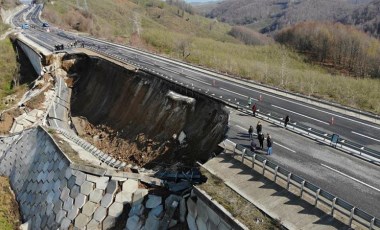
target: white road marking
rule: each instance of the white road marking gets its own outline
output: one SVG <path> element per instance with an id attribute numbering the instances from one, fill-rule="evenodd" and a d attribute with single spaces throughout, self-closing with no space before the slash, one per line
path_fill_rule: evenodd
<path id="1" fill-rule="evenodd" d="M 296 114 L 300 116 L 302 116 L 315 121 L 329 125 L 329 123 L 324 121 L 319 120 L 315 118 L 313 118 L 309 116 L 295 112 L 281 107 L 274 105 L 271 106 L 273 107 L 284 110 L 285 111 L 286 111 Z"/>
<path id="2" fill-rule="evenodd" d="M 348 120 L 354 122 L 373 128 L 378 129 L 380 130 L 380 128 L 379 126 L 375 126 L 358 121 L 352 119 L 333 113 L 329 112 L 306 105 L 293 101 L 289 101 L 291 100 L 287 99 L 272 95 L 268 93 L 263 92 L 259 90 L 251 89 L 253 88 L 248 88 L 244 86 L 234 83 L 230 82 L 230 81 L 219 78 L 218 77 L 218 81 L 222 81 L 227 83 L 238 87 L 241 88 L 255 92 L 268 96 L 281 100 L 295 104 L 314 110 L 331 115 L 335 117 L 337 117 Z M 195 71 L 188 69 L 186 70 L 195 73 L 200 74 L 203 76 L 205 76 L 211 78 L 205 74 L 199 71 Z"/>
<path id="3" fill-rule="evenodd" d="M 366 138 L 379 142 L 380 142 L 380 140 L 378 139 L 376 139 L 372 137 L 367 136 L 363 134 L 358 133 L 353 131 L 351 131 L 352 133 Z"/>
<path id="4" fill-rule="evenodd" d="M 290 151 L 294 153 L 295 153 L 297 152 L 287 147 L 275 142 L 272 143 L 275 144 L 281 147 Z"/>
<path id="5" fill-rule="evenodd" d="M 322 110 L 300 103 L 292 101 L 286 98 L 282 98 L 259 90 L 257 90 L 250 88 L 245 87 L 239 84 L 213 76 L 213 77 L 208 76 L 208 74 L 198 70 L 197 71 L 190 69 L 192 67 L 181 67 L 183 71 L 187 71 L 195 73 L 208 78 L 212 78 L 212 79 L 216 78 L 219 80 L 217 81 L 222 81 L 235 86 L 248 90 L 272 97 L 281 100 L 295 104 L 317 111 L 338 117 L 347 120 L 367 126 L 375 129 L 379 129 L 380 131 L 380 126 L 375 126 L 358 121 L 339 115 L 329 112 Z M 129 49 L 126 47 L 119 45 L 111 44 L 118 47 L 122 49 L 122 50 L 133 54 L 134 53 L 137 57 L 136 53 L 145 57 L 157 61 L 155 62 L 160 62 L 164 64 L 168 64 L 169 63 L 173 65 L 175 65 L 169 61 L 165 60 L 157 59 L 144 53 L 142 54 L 138 51 Z"/>
<path id="6" fill-rule="evenodd" d="M 342 175 L 359 183 L 375 190 L 379 192 L 380 192 L 380 189 L 372 186 L 361 181 L 344 173 L 339 171 L 324 164 L 321 164 L 322 166 L 327 168 L 337 173 Z"/>
<path id="7" fill-rule="evenodd" d="M 234 125 L 237 127 L 241 129 L 246 131 L 247 130 L 249 129 L 243 128 L 243 127 L 239 125 Z"/>
<path id="8" fill-rule="evenodd" d="M 197 81 L 211 86 L 212 84 L 206 82 L 201 80 L 198 80 L 198 79 L 187 76 L 184 77 L 194 80 L 195 81 Z"/>
<path id="9" fill-rule="evenodd" d="M 247 96 L 236 92 L 223 88 L 219 88 L 222 90 L 229 92 L 233 94 L 235 94 L 239 96 L 241 96 L 247 98 L 249 97 Z M 254 100 L 256 99 L 251 98 Z"/>

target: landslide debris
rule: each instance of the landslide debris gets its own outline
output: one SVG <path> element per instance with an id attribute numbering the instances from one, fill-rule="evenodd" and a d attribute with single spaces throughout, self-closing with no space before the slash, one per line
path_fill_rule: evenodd
<path id="1" fill-rule="evenodd" d="M 142 72 L 137 72 L 128 70 L 108 61 L 94 57 L 86 57 L 81 55 L 76 57 L 72 56 L 62 59 L 67 63 L 68 74 L 73 79 L 65 81 L 73 84 L 71 103 L 71 109 L 72 123 L 80 136 L 93 144 L 100 149 L 116 158 L 131 164 L 150 168 L 164 164 L 172 164 L 180 162 L 190 166 L 197 161 L 206 161 L 216 149 L 218 144 L 224 137 L 228 121 L 228 113 L 222 105 L 204 96 L 177 88 L 173 91 L 173 85 L 158 77 Z M 76 62 L 66 61 L 75 58 Z M 191 95 L 186 97 L 185 92 Z"/>

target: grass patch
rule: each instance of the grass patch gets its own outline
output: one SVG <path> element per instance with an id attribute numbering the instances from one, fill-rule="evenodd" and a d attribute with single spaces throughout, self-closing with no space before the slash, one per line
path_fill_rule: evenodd
<path id="1" fill-rule="evenodd" d="M 16 55 L 13 49 L 11 41 L 9 39 L 5 39 L 1 41 L 0 42 L 0 93 L 0 97 L 3 98 L 3 97 L 11 94 L 14 93 L 14 89 L 12 86 L 12 81 L 13 79 L 17 74 L 18 69 L 16 59 Z"/>
<path id="2" fill-rule="evenodd" d="M 1 35 L 5 32 L 10 28 L 9 25 L 5 24 L 1 22 L 0 23 L 0 35 Z"/>
<path id="3" fill-rule="evenodd" d="M 179 13 L 177 8 L 155 0 L 138 1 L 134 0 L 96 0 L 88 1 L 88 11 L 83 11 L 83 6 L 77 8 L 75 0 L 58 0 L 45 5 L 43 17 L 55 24 L 60 26 L 90 33 L 95 36 L 107 39 L 114 42 L 136 44 L 140 47 L 163 53 L 175 58 L 247 79 L 251 79 L 261 83 L 309 96 L 323 99 L 370 112 L 380 114 L 380 79 L 356 78 L 330 74 L 327 69 L 307 63 L 304 57 L 277 44 L 262 46 L 253 46 L 245 45 L 228 34 L 231 29 L 230 25 L 196 15 Z M 136 38 L 141 42 L 135 42 Z"/>
<path id="4" fill-rule="evenodd" d="M 244 224 L 250 229 L 262 230 L 273 229 L 281 229 L 281 225 L 279 221 L 271 219 L 264 214 L 259 210 L 251 203 L 242 197 L 240 195 L 224 184 L 223 180 L 211 174 L 205 169 L 201 168 L 201 173 L 208 178 L 207 182 L 198 186 L 199 188 L 203 190 L 215 200 L 224 207 L 237 219 Z"/>
<path id="5" fill-rule="evenodd" d="M 18 205 L 15 199 L 13 192 L 11 191 L 10 184 L 8 178 L 4 177 L 0 177 L 0 229 L 5 230 L 11 230 L 18 229 L 18 227 L 21 223 L 20 222 L 20 216 L 18 208 Z"/>

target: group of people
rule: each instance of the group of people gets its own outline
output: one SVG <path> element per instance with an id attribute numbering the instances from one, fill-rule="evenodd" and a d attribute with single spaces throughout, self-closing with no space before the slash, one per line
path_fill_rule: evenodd
<path id="1" fill-rule="evenodd" d="M 256 151 L 254 150 L 259 149 L 263 150 L 264 148 L 264 143 L 265 137 L 262 131 L 262 125 L 260 121 L 257 122 L 256 128 L 257 138 L 259 142 L 260 147 L 258 148 L 253 138 L 253 134 L 254 128 L 251 126 L 249 127 L 248 132 L 251 143 L 250 145 L 251 151 Z M 266 139 L 267 143 L 267 151 L 266 155 L 271 155 L 272 153 L 272 148 L 273 142 L 270 134 L 268 132 L 267 135 Z M 252 107 L 252 114 L 255 118 L 256 117 L 257 107 L 256 103 L 254 103 Z M 284 120 L 284 127 L 286 128 L 290 120 L 290 118 L 287 114 Z M 251 98 L 249 98 L 248 103 L 249 107 L 251 104 Z"/>
<path id="2" fill-rule="evenodd" d="M 262 131 L 262 125 L 260 121 L 257 122 L 256 128 L 257 138 L 259 142 L 259 149 L 264 149 L 264 143 L 265 137 Z M 254 130 L 252 126 L 250 126 L 248 130 L 249 136 L 249 137 L 251 141 L 250 148 L 251 146 L 251 151 L 256 151 L 254 150 L 258 149 L 253 137 L 253 132 Z M 267 139 L 267 155 L 271 155 L 272 153 L 272 148 L 273 142 L 270 134 L 268 132 L 267 136 L 266 141 Z"/>

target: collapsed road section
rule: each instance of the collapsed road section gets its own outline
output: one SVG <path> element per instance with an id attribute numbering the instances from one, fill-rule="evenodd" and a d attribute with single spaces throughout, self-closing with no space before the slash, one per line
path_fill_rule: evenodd
<path id="1" fill-rule="evenodd" d="M 228 123 L 228 113 L 222 105 L 205 96 L 192 92 L 188 94 L 178 87 L 174 89 L 169 83 L 162 79 L 134 69 L 124 68 L 104 59 L 83 54 L 66 54 L 60 53 L 44 57 L 44 75 L 37 78 L 31 90 L 27 92 L 15 108 L 19 112 L 9 119 L 9 124 L 0 139 L 0 174 L 9 177 L 10 184 L 20 208 L 22 227 L 26 229 L 40 229 L 49 228 L 70 229 L 74 228 L 83 229 L 188 229 L 206 228 L 221 229 L 245 229 L 242 225 L 224 210 L 209 205 L 210 201 L 199 195 L 199 189 L 193 188 L 192 184 L 205 181 L 199 171 L 192 169 L 196 161 L 206 161 L 217 148 L 217 144 L 223 139 Z M 115 167 L 115 161 L 121 165 L 130 167 Z M 151 169 L 149 172 L 142 170 L 142 166 Z M 194 189 L 198 192 L 190 192 Z"/>
<path id="2" fill-rule="evenodd" d="M 223 140 L 228 122 L 228 113 L 221 104 L 195 92 L 187 92 L 191 97 L 182 95 L 186 91 L 178 88 L 174 92 L 172 85 L 160 78 L 140 71 L 129 70 L 106 60 L 82 55 L 64 57 L 63 65 L 67 70 L 72 89 L 71 108 L 72 124 L 79 135 L 100 149 L 125 162 L 147 168 L 155 168 L 159 166 L 180 163 L 190 167 L 197 161 L 206 161 L 216 149 L 218 144 Z"/>

